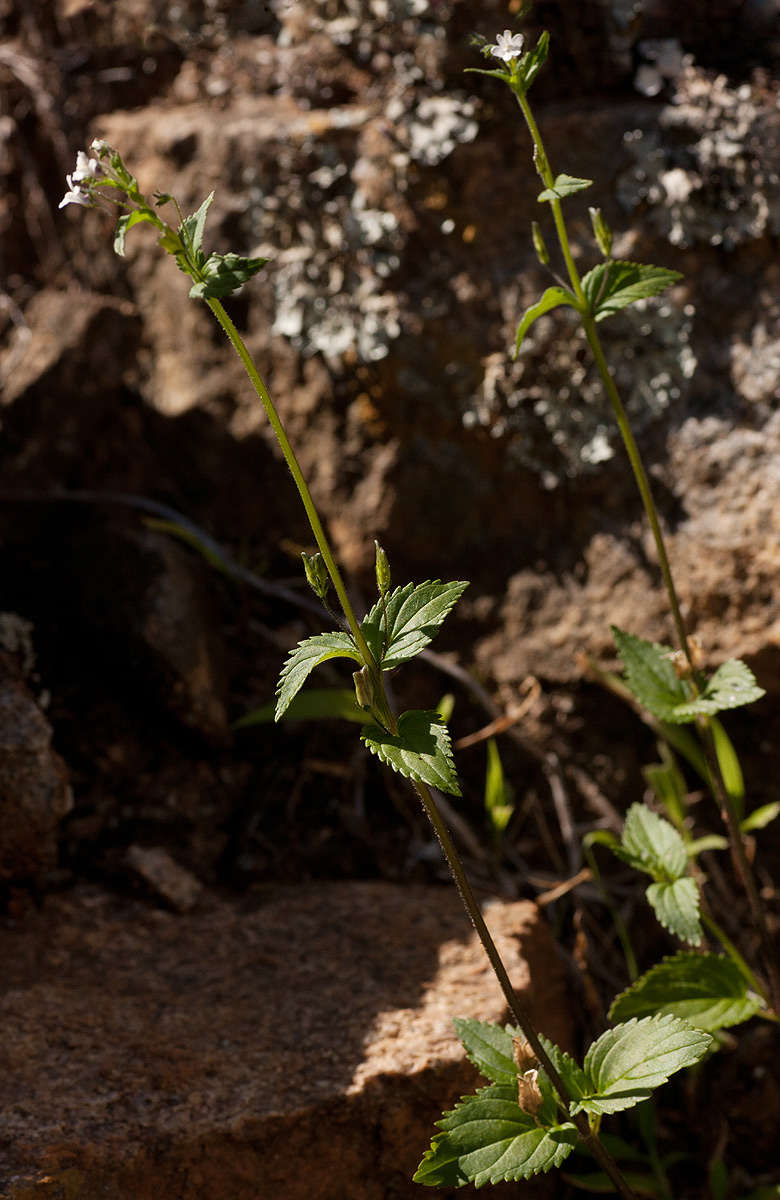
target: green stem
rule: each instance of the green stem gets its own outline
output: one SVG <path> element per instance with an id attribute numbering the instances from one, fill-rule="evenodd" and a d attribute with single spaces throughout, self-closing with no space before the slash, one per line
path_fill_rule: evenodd
<path id="1" fill-rule="evenodd" d="M 589 312 L 580 277 L 573 258 L 560 202 L 553 198 L 551 205 L 559 241 L 573 290 L 578 302 L 583 328 L 624 443 L 652 533 L 679 644 L 691 668 L 690 677 L 695 691 L 698 687 L 698 676 L 673 579 L 656 505 L 642 459 L 620 396 L 607 363 L 593 317 Z M 780 1013 L 780 975 L 767 922 L 746 852 L 744 839 L 726 789 L 709 728 L 700 729 L 703 748 L 709 771 L 713 795 L 720 808 L 727 827 L 732 854 L 759 934 L 774 1010 Z M 515 93 L 534 143 L 536 168 L 547 188 L 553 186 L 554 178 L 539 130 L 525 95 Z"/>
<path id="2" fill-rule="evenodd" d="M 321 552 L 356 643 L 376 682 L 376 704 L 383 721 L 392 734 L 397 732 L 397 721 L 387 700 L 382 681 L 382 671 L 372 656 L 353 611 L 312 498 L 281 420 L 251 356 L 235 326 L 218 300 L 208 298 L 207 303 L 235 349 L 264 408 L 297 487 L 318 546 Z M 540 1041 L 526 1009 L 519 1000 L 474 896 L 462 863 L 429 789 L 422 783 L 414 781 L 414 786 L 439 840 L 462 900 L 471 919 L 512 1013 L 539 1061 L 561 1098 L 571 1105 L 573 1100 Z M 584 1113 L 579 1113 L 573 1120 L 584 1142 L 625 1200 L 635 1200 L 617 1166 L 592 1130 Z"/>
<path id="3" fill-rule="evenodd" d="M 472 889 L 461 861 L 446 825 L 442 818 L 428 785 L 415 780 L 414 787 L 439 841 L 459 893 L 499 983 L 510 1011 L 550 1081 L 562 1100 L 571 1108 L 574 1100 L 540 1040 L 530 1015 L 515 991 Z M 636 1200 L 618 1167 L 590 1125 L 585 1113 L 581 1112 L 571 1117 L 586 1147 L 600 1165 L 624 1200 Z"/>
<path id="4" fill-rule="evenodd" d="M 750 987 L 754 989 L 762 998 L 766 1004 L 768 1000 L 766 991 L 734 944 L 719 924 L 702 908 L 701 919 L 703 923 L 718 940 L 724 949 L 735 964 Z"/>
<path id="5" fill-rule="evenodd" d="M 371 668 L 378 669 L 356 618 L 309 489 L 278 413 L 249 352 L 244 342 L 224 308 L 218 300 L 209 298 L 206 302 L 236 351 L 262 404 L 294 480 L 306 512 L 314 536 L 325 563 L 353 637 L 364 661 Z"/>

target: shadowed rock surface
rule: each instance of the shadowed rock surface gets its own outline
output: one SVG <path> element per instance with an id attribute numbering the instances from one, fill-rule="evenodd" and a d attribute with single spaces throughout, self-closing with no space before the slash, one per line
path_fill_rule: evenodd
<path id="1" fill-rule="evenodd" d="M 440 1113 L 479 1081 L 452 1031 L 453 1016 L 503 1020 L 504 1000 L 453 891 L 369 883 L 266 888 L 240 903 L 210 896 L 186 917 L 153 910 L 90 888 L 47 900 L 42 913 L 0 927 L 0 956 L 4 964 L 0 1013 L 4 1045 L 0 1089 L 0 1193 L 9 1200 L 66 1196 L 71 1200 L 156 1200 L 159 1196 L 221 1200 L 368 1200 L 419 1195 L 410 1181 Z M 515 986 L 547 1035 L 566 1046 L 571 1037 L 561 966 L 548 927 L 533 903 L 490 903 L 485 912 Z"/>

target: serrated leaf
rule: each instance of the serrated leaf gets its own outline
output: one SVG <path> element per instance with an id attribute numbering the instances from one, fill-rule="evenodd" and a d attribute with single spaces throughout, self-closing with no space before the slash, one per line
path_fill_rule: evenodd
<path id="1" fill-rule="evenodd" d="M 780 802 L 776 801 L 762 806 L 754 810 L 740 823 L 740 828 L 743 833 L 755 831 L 765 827 L 777 818 L 780 813 Z"/>
<path id="2" fill-rule="evenodd" d="M 550 201 L 555 199 L 559 200 L 592 186 L 593 180 L 572 177 L 566 174 L 559 174 L 555 179 L 551 188 L 547 188 L 540 193 L 536 199 L 540 202 Z"/>
<path id="3" fill-rule="evenodd" d="M 277 698 L 275 720 L 278 721 L 284 714 L 292 700 L 303 685 L 311 672 L 318 666 L 332 658 L 342 657 L 361 662 L 361 657 L 351 637 L 347 632 L 324 632 L 305 640 L 290 652 L 281 673 L 277 690 Z"/>
<path id="4" fill-rule="evenodd" d="M 671 881 L 684 875 L 688 859 L 685 843 L 678 831 L 666 820 L 641 803 L 635 803 L 628 809 L 620 846 L 634 865 L 660 881 Z"/>
<path id="5" fill-rule="evenodd" d="M 590 1046 L 585 1057 L 584 1070 L 591 1085 L 591 1095 L 580 1101 L 579 1107 L 591 1113 L 611 1113 L 632 1107 L 646 1099 L 674 1073 L 695 1063 L 706 1053 L 712 1042 L 710 1035 L 673 1016 L 663 1015 L 630 1020 L 607 1031 Z"/>
<path id="6" fill-rule="evenodd" d="M 206 198 L 196 212 L 190 215 L 183 220 L 180 231 L 186 246 L 197 263 L 203 259 L 202 245 L 208 211 L 214 199 L 215 194 L 213 190 Z"/>
<path id="7" fill-rule="evenodd" d="M 700 1029 L 710 1032 L 747 1021 L 762 1007 L 761 998 L 750 991 L 736 964 L 726 956 L 711 954 L 702 955 L 680 952 L 656 965 L 614 1000 L 608 1016 L 611 1021 L 623 1021 L 658 1013 L 671 1014 Z"/>
<path id="8" fill-rule="evenodd" d="M 682 278 L 681 273 L 650 265 L 618 260 L 610 260 L 596 266 L 583 277 L 582 284 L 592 314 L 598 322 L 635 302 L 657 295 Z"/>
<path id="9" fill-rule="evenodd" d="M 527 309 L 522 318 L 516 334 L 515 352 L 516 356 L 528 330 L 537 319 L 561 305 L 567 305 L 577 308 L 577 302 L 575 296 L 565 288 L 558 286 L 547 288 L 538 302 Z"/>
<path id="10" fill-rule="evenodd" d="M 469 584 L 463 581 L 445 583 L 435 580 L 416 585 L 411 583 L 398 588 L 374 605 L 360 626 L 375 658 L 384 670 L 388 670 L 412 659 L 433 640 L 444 620 Z M 387 631 L 385 634 L 385 610 L 387 615 Z M 383 641 L 386 642 L 384 656 L 382 652 Z"/>
<path id="11" fill-rule="evenodd" d="M 464 1048 L 469 1059 L 486 1078 L 494 1082 L 513 1084 L 517 1081 L 518 1069 L 514 1061 L 512 1034 L 508 1028 L 474 1019 L 464 1019 L 456 1018 L 453 1023 L 456 1033 Z"/>
<path id="12" fill-rule="evenodd" d="M 675 715 L 678 706 L 688 701 L 689 697 L 681 680 L 676 676 L 672 659 L 672 652 L 669 647 L 649 642 L 612 626 L 612 634 L 625 669 L 626 684 L 637 700 L 660 719 L 674 723 L 682 719 Z M 692 720 L 686 716 L 683 720 Z"/>
<path id="13" fill-rule="evenodd" d="M 526 1179 L 559 1166 L 568 1157 L 579 1138 L 575 1127 L 570 1123 L 540 1128 L 532 1116 L 522 1111 L 517 1102 L 517 1082 L 510 1084 L 493 1083 L 473 1096 L 466 1097 L 436 1125 L 443 1131 L 434 1137 L 431 1149 L 426 1152 L 414 1177 L 414 1182 L 436 1187 L 458 1187 L 470 1182 L 481 1188 L 484 1184 Z"/>
<path id="14" fill-rule="evenodd" d="M 670 882 L 655 882 L 646 889 L 646 896 L 653 909 L 658 920 L 668 931 L 681 940 L 697 946 L 701 943 L 702 931 L 699 919 L 699 890 L 696 881 L 690 877 L 683 877 Z"/>
<path id="15" fill-rule="evenodd" d="M 688 720 L 700 715 L 714 715 L 719 712 L 751 703 L 765 695 L 765 691 L 759 687 L 752 672 L 741 660 L 729 660 L 718 668 L 698 697 L 676 707 L 677 719 Z"/>
<path id="16" fill-rule="evenodd" d="M 398 735 L 393 735 L 376 725 L 364 726 L 360 736 L 368 749 L 394 770 L 407 778 L 419 781 L 454 795 L 461 795 L 452 755 L 449 733 L 437 710 L 427 711 L 414 710 L 402 714 L 398 722 Z"/>
<path id="17" fill-rule="evenodd" d="M 159 228 L 162 222 L 150 211 L 143 209 L 136 209 L 131 212 L 120 216 L 116 224 L 113 243 L 113 249 L 120 257 L 125 255 L 125 241 L 127 232 L 138 223 L 150 223 Z"/>
<path id="18" fill-rule="evenodd" d="M 357 704 L 354 689 L 325 688 L 323 689 L 309 689 L 297 694 L 286 708 L 284 715 L 284 720 L 306 720 L 343 719 L 363 725 L 367 715 Z M 272 722 L 275 718 L 276 703 L 272 702 L 247 713 L 232 724 L 235 730 Z"/>
<path id="19" fill-rule="evenodd" d="M 572 1100 L 577 1101 L 583 1096 L 587 1095 L 590 1089 L 590 1081 L 582 1069 L 572 1057 L 544 1036 L 540 1034 L 540 1040 L 567 1089 Z"/>
<path id="20" fill-rule="evenodd" d="M 195 283 L 189 292 L 190 298 L 211 299 L 222 298 L 236 290 L 262 269 L 270 260 L 266 258 L 246 258 L 233 253 L 221 254 L 212 254 L 200 268 L 206 278 Z"/>

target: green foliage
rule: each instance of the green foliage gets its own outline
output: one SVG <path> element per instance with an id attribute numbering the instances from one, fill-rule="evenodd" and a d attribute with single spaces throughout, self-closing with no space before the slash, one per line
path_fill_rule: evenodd
<path id="1" fill-rule="evenodd" d="M 261 270 L 268 262 L 269 258 L 248 258 L 233 253 L 221 254 L 212 253 L 200 268 L 201 279 L 192 286 L 189 293 L 190 297 L 204 299 L 219 299 L 231 294 Z"/>
<path id="2" fill-rule="evenodd" d="M 495 738 L 489 738 L 487 745 L 487 762 L 484 795 L 485 809 L 494 837 L 500 840 L 514 812 L 513 789 L 506 779 Z"/>
<path id="3" fill-rule="evenodd" d="M 466 1097 L 436 1125 L 444 1132 L 435 1137 L 413 1178 L 414 1182 L 436 1187 L 458 1187 L 471 1182 L 479 1187 L 485 1184 L 526 1179 L 561 1165 L 579 1138 L 574 1124 L 558 1122 L 555 1102 L 549 1086 L 540 1074 L 540 1084 L 546 1092 L 545 1102 L 536 1119 L 518 1106 L 516 1083 L 493 1083 L 473 1096 Z"/>
<path id="4" fill-rule="evenodd" d="M 371 651 L 382 670 L 392 669 L 412 659 L 431 642 L 445 619 L 467 587 L 467 582 L 442 583 L 437 580 L 415 585 L 407 584 L 384 597 L 374 605 L 361 624 L 361 628 Z"/>
<path id="5" fill-rule="evenodd" d="M 724 785 L 734 807 L 735 812 L 740 819 L 743 815 L 745 788 L 740 762 L 732 743 L 724 727 L 717 717 L 711 717 L 709 724 L 715 750 Z M 709 783 L 709 773 L 707 769 L 706 778 Z"/>
<path id="6" fill-rule="evenodd" d="M 630 1020 L 607 1031 L 590 1046 L 585 1057 L 584 1071 L 592 1086 L 592 1095 L 580 1100 L 579 1107 L 593 1114 L 614 1113 L 633 1106 L 646 1099 L 673 1074 L 699 1061 L 711 1046 L 712 1039 L 707 1033 L 696 1029 L 674 1016 L 663 1015 Z"/>
<path id="7" fill-rule="evenodd" d="M 650 875 L 655 881 L 646 889 L 646 896 L 661 924 L 680 939 L 695 945 L 701 944 L 702 932 L 698 917 L 699 905 L 699 891 L 695 880 L 686 875 L 689 856 L 686 844 L 679 832 L 667 821 L 642 804 L 636 803 L 629 808 L 620 844 L 611 834 L 602 832 L 592 839 L 608 846 L 615 855 L 636 869 Z"/>
<path id="8" fill-rule="evenodd" d="M 612 259 L 596 266 L 583 277 L 582 286 L 588 301 L 589 310 L 597 322 L 638 301 L 657 295 L 682 278 L 681 273 L 650 265 Z"/>
<path id="9" fill-rule="evenodd" d="M 547 289 L 538 302 L 527 309 L 522 318 L 516 334 L 515 358 L 520 348 L 528 330 L 537 319 L 556 308 L 565 305 L 577 307 L 577 301 L 573 294 L 563 287 L 555 286 Z"/>
<path id="10" fill-rule="evenodd" d="M 536 199 L 540 202 L 548 202 L 554 200 L 560 200 L 592 186 L 592 180 L 573 177 L 566 174 L 559 174 L 555 179 L 552 187 L 547 188 L 540 193 Z"/>
<path id="11" fill-rule="evenodd" d="M 760 997 L 750 991 L 742 974 L 732 959 L 714 954 L 696 954 L 681 952 L 664 959 L 614 1000 L 609 1013 L 610 1020 L 617 1022 L 658 1013 L 673 1015 L 700 1029 L 710 1032 L 747 1021 L 763 1006 Z"/>
<path id="12" fill-rule="evenodd" d="M 404 777 L 421 782 L 453 795 L 460 795 L 456 772 L 452 758 L 449 733 L 438 711 L 407 711 L 398 719 L 398 734 L 394 735 L 376 725 L 365 726 L 361 732 L 361 738 L 370 751 Z"/>
<path id="13" fill-rule="evenodd" d="M 319 599 L 325 600 L 330 587 L 330 577 L 322 554 L 318 552 L 312 555 L 302 552 L 301 556 L 308 585 Z"/>
<path id="14" fill-rule="evenodd" d="M 589 207 L 589 213 L 593 230 L 598 246 L 605 258 L 610 258 L 613 236 L 612 231 L 602 213 L 600 208 L 596 207 Z"/>
<path id="15" fill-rule="evenodd" d="M 684 723 L 693 721 L 700 716 L 711 716 L 720 711 L 749 703 L 765 695 L 748 667 L 739 660 L 733 660 L 721 665 L 698 696 L 694 695 L 691 685 L 675 672 L 675 653 L 668 647 L 648 642 L 613 626 L 612 633 L 625 668 L 627 685 L 636 699 L 658 718 L 671 723 Z"/>
<path id="16" fill-rule="evenodd" d="M 287 707 L 283 716 L 283 720 L 305 720 L 344 719 L 361 725 L 365 724 L 365 712 L 357 705 L 353 689 L 333 688 L 309 689 L 295 695 Z M 248 712 L 233 724 L 234 730 L 273 722 L 275 718 L 276 703 L 274 702 Z"/>
<path id="17" fill-rule="evenodd" d="M 742 832 L 745 833 L 759 830 L 765 827 L 777 818 L 780 813 L 780 802 L 776 801 L 763 805 L 756 809 L 746 818 L 741 823 L 740 827 Z"/>
<path id="18" fill-rule="evenodd" d="M 127 232 L 136 224 L 144 222 L 153 224 L 159 229 L 163 224 L 151 210 L 145 208 L 135 210 L 119 217 L 115 228 L 113 248 L 116 253 L 121 256 L 125 256 L 125 241 Z"/>
<path id="19" fill-rule="evenodd" d="M 488 1080 L 499 1083 L 514 1083 L 518 1076 L 518 1069 L 515 1063 L 511 1028 L 477 1020 L 456 1018 L 453 1022 L 456 1033 L 464 1048 L 469 1059 Z"/>
<path id="20" fill-rule="evenodd" d="M 699 890 L 695 880 L 689 876 L 671 881 L 655 882 L 646 888 L 646 898 L 651 905 L 660 924 L 676 937 L 687 943 L 698 946 L 702 939 L 702 931 L 699 919 Z"/>
<path id="21" fill-rule="evenodd" d="M 200 265 L 206 259 L 202 251 L 202 246 L 208 212 L 213 202 L 215 194 L 213 190 L 202 203 L 197 211 L 184 219 L 179 230 L 183 242 L 190 253 L 195 264 Z"/>
<path id="22" fill-rule="evenodd" d="M 386 553 L 377 540 L 375 540 L 375 573 L 378 591 L 381 597 L 388 592 L 391 584 L 391 573 L 388 558 Z"/>
<path id="23" fill-rule="evenodd" d="M 684 778 L 669 747 L 663 741 L 659 747 L 662 759 L 661 763 L 645 766 L 642 770 L 643 776 L 672 822 L 678 829 L 682 829 L 685 822 L 687 789 Z"/>
<path id="24" fill-rule="evenodd" d="M 351 636 L 347 633 L 339 631 L 322 633 L 306 639 L 290 652 L 281 673 L 277 690 L 277 701 L 275 715 L 277 721 L 282 717 L 293 699 L 305 682 L 312 670 L 323 663 L 333 658 L 341 657 L 361 662 L 360 655 Z"/>

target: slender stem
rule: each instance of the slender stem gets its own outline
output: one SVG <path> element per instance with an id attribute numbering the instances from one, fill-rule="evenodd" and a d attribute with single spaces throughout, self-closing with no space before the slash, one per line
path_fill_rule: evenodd
<path id="1" fill-rule="evenodd" d="M 515 991 L 472 889 L 459 856 L 430 790 L 425 784 L 414 780 L 414 787 L 439 841 L 461 898 L 500 985 L 510 1011 L 562 1101 L 571 1106 L 574 1100 L 540 1040 L 528 1011 Z M 633 1200 L 634 1196 L 618 1167 L 591 1127 L 585 1114 L 581 1112 L 571 1118 L 587 1148 L 608 1176 L 624 1200 Z"/>
<path id="2" fill-rule="evenodd" d="M 593 317 L 589 312 L 580 277 L 573 258 L 560 202 L 553 198 L 551 205 L 558 238 L 574 293 L 579 303 L 582 325 L 624 443 L 652 533 L 679 644 L 691 668 L 691 681 L 695 691 L 698 686 L 696 668 L 669 562 L 657 509 L 645 468 L 624 407 L 606 360 Z M 768 976 L 773 1006 L 780 1013 L 780 975 L 766 918 L 747 856 L 743 836 L 728 796 L 709 727 L 699 730 L 709 771 L 711 788 L 728 830 L 731 849 L 737 871 L 742 881 L 759 935 Z M 534 159 L 540 176 L 548 188 L 554 184 L 554 178 L 539 130 L 525 95 L 516 94 L 535 147 Z"/>
<path id="3" fill-rule="evenodd" d="M 733 804 L 724 785 L 709 725 L 701 730 L 703 748 L 709 769 L 714 794 L 721 811 L 722 818 L 727 826 L 731 851 L 736 869 L 744 888 L 760 940 L 762 956 L 767 975 L 772 1006 L 776 1013 L 780 1014 L 780 976 L 773 941 L 753 873 L 748 859 L 743 836 Z"/>
<path id="4" fill-rule="evenodd" d="M 207 304 L 234 347 L 262 404 L 297 487 L 316 541 L 324 560 L 353 637 L 366 665 L 377 667 L 356 618 L 335 560 L 308 487 L 277 411 L 250 354 L 235 326 L 220 302 L 214 299 L 208 299 Z"/>
<path id="5" fill-rule="evenodd" d="M 745 980 L 763 999 L 766 1004 L 768 998 L 765 989 L 734 944 L 722 928 L 703 907 L 700 915 L 703 923 L 718 940 L 736 965 Z"/>

